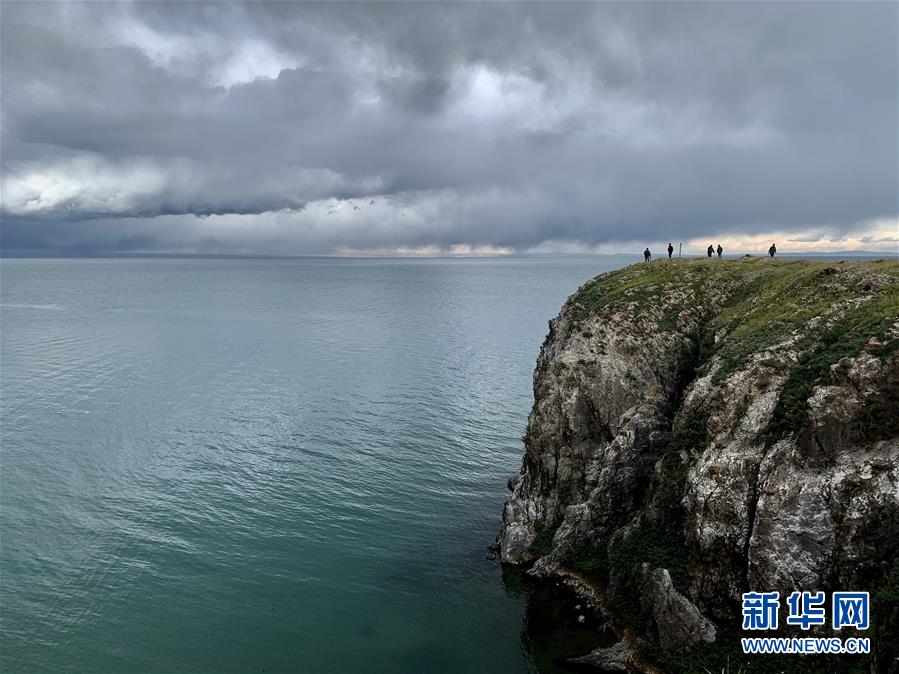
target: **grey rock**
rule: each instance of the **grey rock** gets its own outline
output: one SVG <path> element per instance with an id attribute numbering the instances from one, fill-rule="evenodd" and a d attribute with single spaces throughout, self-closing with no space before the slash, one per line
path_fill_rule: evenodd
<path id="1" fill-rule="evenodd" d="M 702 642 L 714 643 L 716 635 L 716 629 L 713 623 L 705 617 L 693 603 L 675 589 L 667 569 L 655 569 L 650 575 L 652 609 L 661 647 L 666 653 L 677 654 L 687 652 L 694 646 Z"/>
<path id="2" fill-rule="evenodd" d="M 599 648 L 584 656 L 569 659 L 569 663 L 591 665 L 602 671 L 613 672 L 628 672 L 632 667 L 636 651 L 628 642 L 620 641 L 608 648 Z"/>

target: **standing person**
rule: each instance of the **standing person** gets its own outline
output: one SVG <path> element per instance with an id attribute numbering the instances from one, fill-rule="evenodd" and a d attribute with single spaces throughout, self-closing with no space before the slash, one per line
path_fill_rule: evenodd
<path id="1" fill-rule="evenodd" d="M 646 262 L 650 261 L 651 257 L 651 253 L 649 248 L 647 247 L 644 251 L 644 261 Z"/>
<path id="2" fill-rule="evenodd" d="M 713 246 L 710 244 L 707 249 L 707 256 L 710 258 L 712 258 L 714 251 Z"/>
<path id="3" fill-rule="evenodd" d="M 777 251 L 776 252 L 776 247 L 774 243 L 773 242 L 768 250 L 769 255 L 773 258 L 775 255 Z"/>
<path id="4" fill-rule="evenodd" d="M 672 258 L 673 250 L 674 250 L 673 246 L 671 242 L 669 242 L 667 249 L 668 254 L 668 258 L 670 259 Z"/>
<path id="5" fill-rule="evenodd" d="M 719 259 L 722 257 L 723 249 L 721 245 L 719 244 L 717 247 L 717 255 Z"/>

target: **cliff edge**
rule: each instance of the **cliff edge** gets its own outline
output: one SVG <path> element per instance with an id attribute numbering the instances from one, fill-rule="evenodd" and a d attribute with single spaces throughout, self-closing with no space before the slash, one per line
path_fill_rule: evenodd
<path id="1" fill-rule="evenodd" d="M 737 260 L 661 260 L 597 276 L 572 295 L 551 324 L 534 373 L 534 404 L 528 421 L 522 472 L 509 482 L 514 492 L 504 508 L 499 545 L 503 563 L 532 565 L 530 574 L 569 578 L 598 597 L 598 608 L 623 642 L 578 659 L 605 668 L 644 671 L 720 671 L 725 661 L 746 671 L 773 666 L 764 656 L 739 660 L 740 598 L 745 591 L 869 590 L 873 599 L 872 629 L 863 634 L 845 630 L 839 636 L 870 636 L 877 651 L 862 663 L 831 655 L 823 667 L 899 672 L 899 387 L 899 261 L 839 262 L 782 261 L 749 257 Z M 799 655 L 788 661 L 808 672 L 813 662 Z"/>

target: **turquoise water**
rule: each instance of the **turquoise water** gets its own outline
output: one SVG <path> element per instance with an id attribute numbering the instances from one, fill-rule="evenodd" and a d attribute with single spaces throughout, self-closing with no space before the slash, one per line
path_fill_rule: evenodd
<path id="1" fill-rule="evenodd" d="M 630 260 L 595 258 L 455 260 L 3 260 L 0 367 L 2 414 L 0 573 L 0 671 L 9 672 L 515 672 L 551 670 L 553 643 L 586 648 L 591 637 L 533 587 L 484 557 L 497 531 L 507 478 L 520 467 L 522 435 L 532 399 L 531 375 L 549 318 L 583 280 Z M 546 617 L 560 611 L 573 623 L 554 636 Z"/>

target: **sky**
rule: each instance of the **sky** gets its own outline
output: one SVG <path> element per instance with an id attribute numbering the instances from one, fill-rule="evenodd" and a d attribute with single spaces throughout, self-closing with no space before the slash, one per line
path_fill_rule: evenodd
<path id="1" fill-rule="evenodd" d="M 484 255 L 518 253 L 640 251 L 672 242 L 698 249 L 721 242 L 729 253 L 764 251 L 775 240 L 780 250 L 899 250 L 899 39 L 899 2 L 665 3 L 391 3 L 0 2 L 0 245 L 4 254 L 77 254 L 152 253 L 318 255 Z"/>

